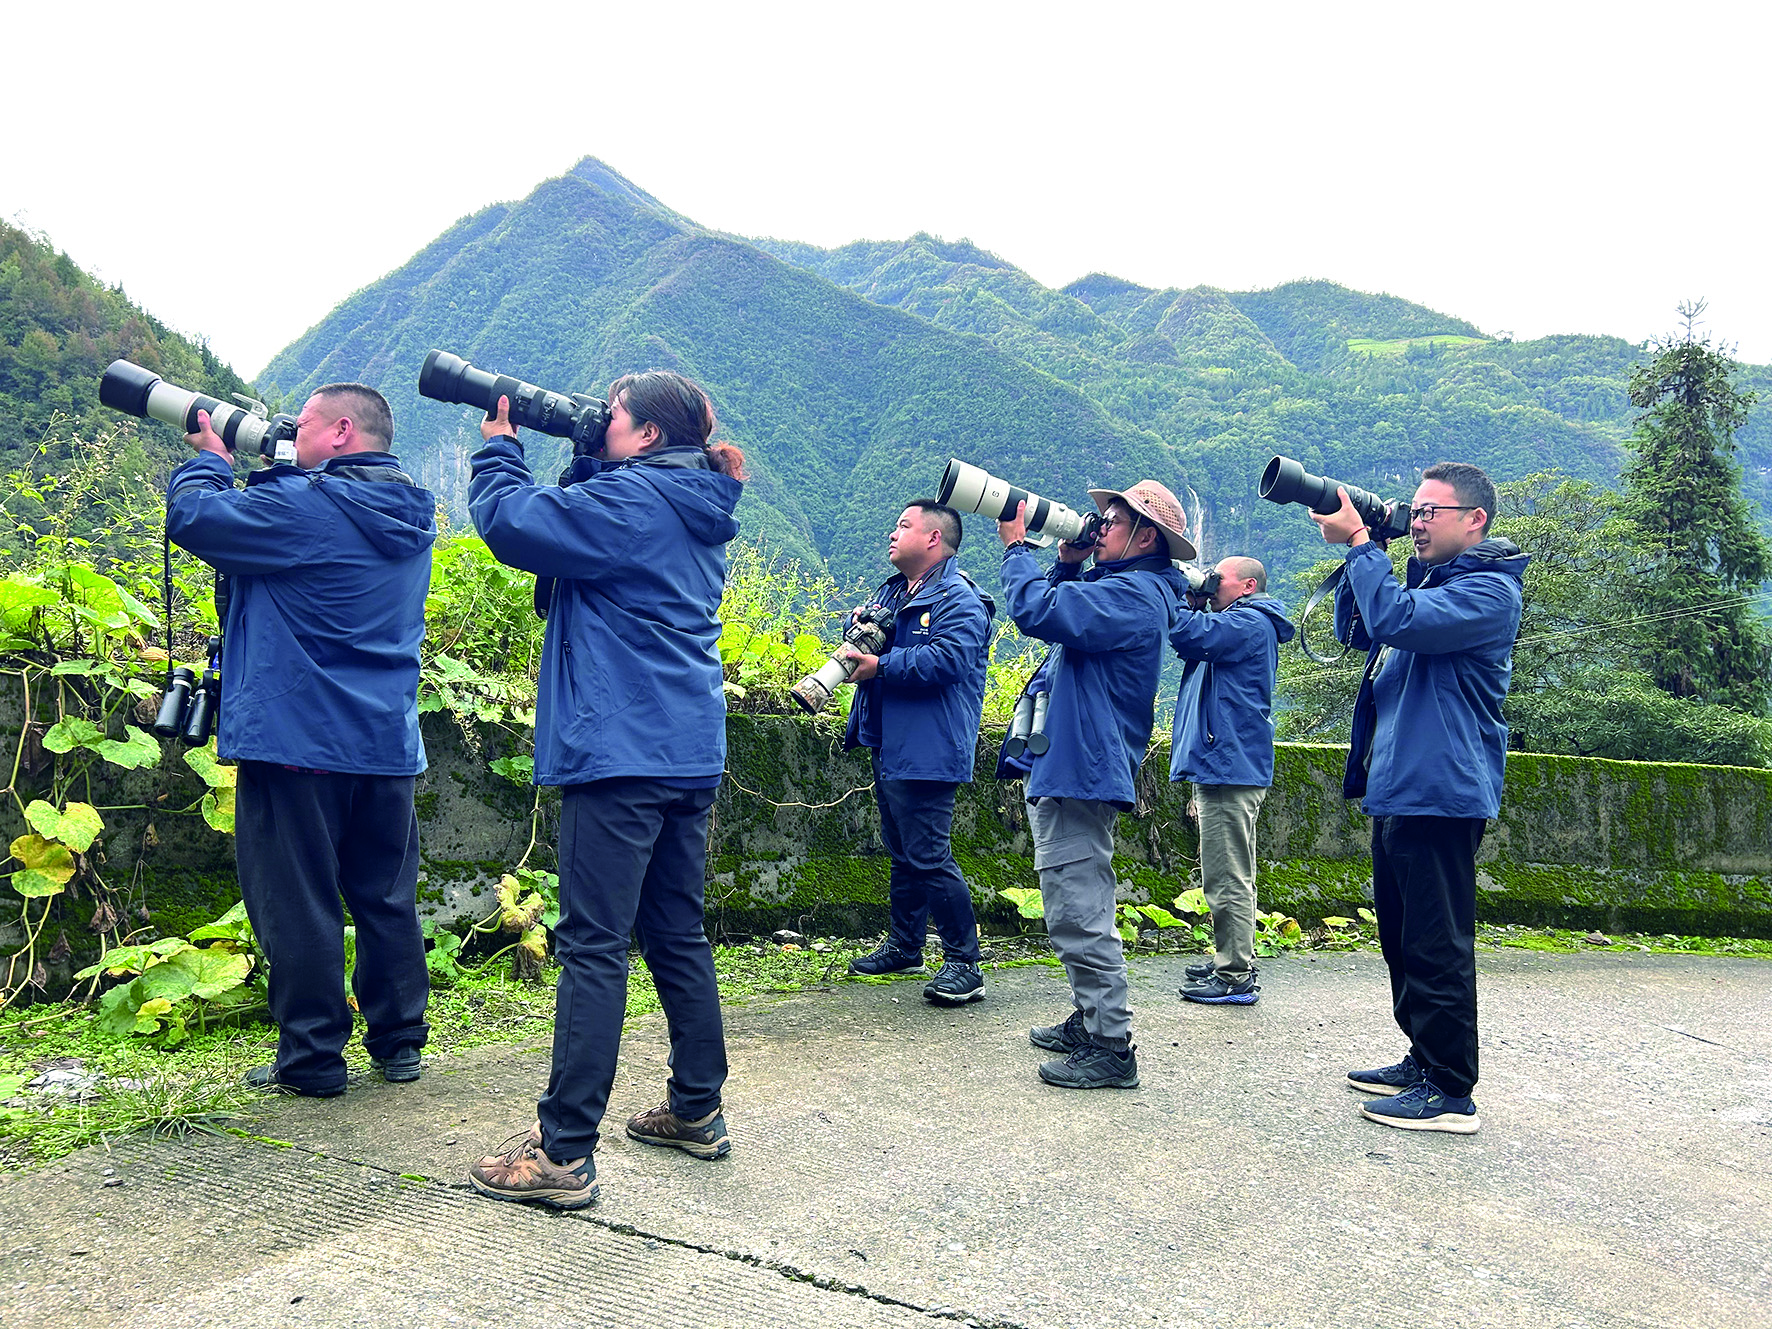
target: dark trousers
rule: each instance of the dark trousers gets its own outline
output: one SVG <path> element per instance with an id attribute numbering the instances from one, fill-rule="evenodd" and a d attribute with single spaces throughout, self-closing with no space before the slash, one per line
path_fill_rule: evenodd
<path id="1" fill-rule="evenodd" d="M 1374 819 L 1372 846 L 1374 894 L 1381 949 L 1389 970 L 1396 1022 L 1411 1042 L 1410 1053 L 1437 1088 L 1449 1096 L 1469 1096 L 1478 1078 L 1476 977 L 1474 947 L 1476 878 L 1475 857 L 1487 824 L 1484 819 L 1401 816 Z"/>
<path id="2" fill-rule="evenodd" d="M 921 956 L 931 917 L 941 939 L 947 961 L 980 962 L 979 936 L 969 888 L 953 857 L 950 840 L 957 784 L 944 782 L 882 779 L 876 749 L 872 765 L 883 840 L 890 857 L 890 941 L 900 949 Z"/>
<path id="3" fill-rule="evenodd" d="M 372 1056 L 385 1057 L 402 1048 L 424 1046 L 430 1029 L 424 1019 L 430 988 L 416 904 L 419 845 L 413 778 L 294 771 L 272 763 L 240 761 L 236 797 L 236 856 L 242 896 L 260 947 L 268 960 L 269 1011 L 279 1027 L 276 1074 L 287 1083 L 322 1091 L 344 1088 L 347 1078 L 342 1052 L 352 1030 L 352 1013 L 345 997 L 344 906 L 348 906 L 355 929 L 356 960 L 351 984 L 367 1026 L 363 1045 Z"/>
<path id="4" fill-rule="evenodd" d="M 632 933 L 655 983 L 669 1026 L 671 1076 L 666 1087 L 672 1112 L 685 1119 L 699 1119 L 719 1108 L 727 1064 L 717 982 L 703 917 L 708 818 L 716 790 L 679 790 L 653 781 L 623 778 L 570 786 L 564 788 L 559 843 L 561 913 L 554 940 L 560 973 L 550 1078 L 538 1108 L 545 1152 L 557 1162 L 579 1159 L 593 1150 L 612 1087 L 626 1006 L 629 938 Z"/>

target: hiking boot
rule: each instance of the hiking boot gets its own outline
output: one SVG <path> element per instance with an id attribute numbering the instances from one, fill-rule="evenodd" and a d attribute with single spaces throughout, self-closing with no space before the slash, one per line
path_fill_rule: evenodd
<path id="1" fill-rule="evenodd" d="M 1478 1133 L 1480 1122 L 1473 1098 L 1448 1096 L 1436 1088 L 1430 1080 L 1422 1079 L 1392 1097 L 1373 1100 L 1362 1105 L 1361 1112 L 1366 1118 L 1390 1126 L 1413 1130 L 1435 1131 L 1469 1135 Z"/>
<path id="2" fill-rule="evenodd" d="M 1184 970 L 1185 978 L 1190 981 L 1199 981 L 1212 977 L 1216 972 L 1216 962 L 1212 958 L 1204 961 L 1187 965 Z M 1253 979 L 1258 975 L 1258 965 L 1251 963 L 1248 976 Z"/>
<path id="3" fill-rule="evenodd" d="M 385 1058 L 371 1057 L 371 1068 L 380 1073 L 384 1080 L 390 1082 L 407 1082 L 419 1080 L 421 1073 L 421 1051 L 415 1047 L 407 1047 L 398 1049 Z"/>
<path id="4" fill-rule="evenodd" d="M 722 1111 L 718 1110 L 698 1119 L 686 1120 L 675 1115 L 667 1101 L 654 1109 L 637 1114 L 627 1121 L 626 1132 L 631 1139 L 652 1145 L 679 1148 L 697 1158 L 711 1161 L 726 1157 L 731 1151 Z"/>
<path id="5" fill-rule="evenodd" d="M 935 978 L 923 988 L 923 997 L 930 1002 L 948 1005 L 961 1005 L 984 997 L 984 982 L 980 965 L 974 962 L 948 961 L 943 964 Z"/>
<path id="6" fill-rule="evenodd" d="M 1215 972 L 1206 978 L 1184 984 L 1178 991 L 1184 999 L 1205 1004 L 1228 1004 L 1251 1005 L 1259 1001 L 1259 986 L 1255 983 L 1253 975 L 1234 984 Z"/>
<path id="7" fill-rule="evenodd" d="M 1029 1035 L 1030 1043 L 1036 1047 L 1069 1055 L 1088 1040 L 1081 1012 L 1074 1009 L 1066 1020 L 1052 1026 L 1030 1028 Z"/>
<path id="8" fill-rule="evenodd" d="M 504 1152 L 484 1157 L 468 1169 L 469 1180 L 476 1190 L 494 1199 L 539 1204 L 560 1209 L 578 1209 L 592 1204 L 600 1193 L 591 1156 L 556 1164 L 541 1147 L 539 1126 L 532 1126 L 528 1132 L 507 1140 Z"/>
<path id="9" fill-rule="evenodd" d="M 346 1092 L 346 1085 L 324 1089 L 292 1083 L 279 1078 L 275 1064 L 251 1069 L 243 1075 L 242 1082 L 246 1087 L 269 1093 L 293 1095 L 317 1098 L 331 1098 L 341 1096 Z"/>
<path id="10" fill-rule="evenodd" d="M 921 953 L 906 952 L 888 939 L 868 954 L 854 958 L 849 962 L 848 969 L 851 973 L 866 976 L 878 976 L 891 973 L 916 971 L 923 967 Z"/>
<path id="11" fill-rule="evenodd" d="M 1370 1070 L 1355 1070 L 1347 1073 L 1347 1084 L 1354 1088 L 1377 1095 L 1396 1095 L 1423 1081 L 1424 1074 L 1411 1055 L 1407 1055 L 1400 1063 Z"/>
<path id="12" fill-rule="evenodd" d="M 1042 1080 L 1058 1087 L 1089 1089 L 1114 1087 L 1125 1088 L 1139 1088 L 1135 1050 L 1130 1044 L 1125 1051 L 1115 1051 L 1086 1040 L 1064 1059 L 1044 1062 L 1037 1069 Z"/>

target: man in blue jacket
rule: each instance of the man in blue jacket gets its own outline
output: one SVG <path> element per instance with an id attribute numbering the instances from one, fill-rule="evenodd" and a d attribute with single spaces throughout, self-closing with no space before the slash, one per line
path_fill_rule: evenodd
<path id="1" fill-rule="evenodd" d="M 1146 479 L 1125 491 L 1089 490 L 1104 519 L 1089 571 L 1081 566 L 1089 551 L 1061 544 L 1055 566 L 1045 574 L 1025 540 L 1025 505 L 998 529 L 1006 550 L 1000 575 L 1010 615 L 1024 634 L 1053 644 L 1030 689 L 1050 694 L 1045 720 L 1046 751 L 1028 761 L 1000 758 L 998 778 L 1025 776 L 1027 810 L 1048 933 L 1070 980 L 1074 1010 L 1059 1024 L 1029 1030 L 1034 1046 L 1064 1054 L 1038 1067 L 1046 1083 L 1069 1088 L 1138 1087 L 1123 948 L 1115 923 L 1116 879 L 1112 864 L 1116 818 L 1136 804 L 1134 782 L 1148 747 L 1166 638 L 1175 624 L 1186 583 L 1171 561 L 1193 559 L 1196 551 L 1185 535 L 1186 517 L 1170 490 Z"/>
<path id="2" fill-rule="evenodd" d="M 1403 586 L 1342 490 L 1342 508 L 1327 517 L 1312 513 L 1327 542 L 1350 545 L 1335 603 L 1339 639 L 1370 651 L 1356 704 L 1344 792 L 1373 817 L 1373 884 L 1382 951 L 1389 969 L 1395 1017 L 1410 1046 L 1401 1063 L 1348 1074 L 1351 1087 L 1381 1096 L 1361 1108 L 1366 1118 L 1401 1128 L 1473 1134 L 1481 1125 L 1471 1095 L 1478 1077 L 1475 929 L 1476 854 L 1489 819 L 1500 809 L 1508 728 L 1502 714 L 1520 616 L 1526 556 L 1510 541 L 1486 537 L 1497 504 L 1494 486 L 1480 468 L 1464 463 L 1440 463 L 1426 469 L 1410 507 L 1414 554 Z"/>
<path id="3" fill-rule="evenodd" d="M 1272 701 L 1280 645 L 1295 634 L 1280 602 L 1265 593 L 1266 568 L 1252 557 L 1229 557 L 1215 567 L 1218 583 L 1210 598 L 1211 611 L 1185 614 L 1170 636 L 1170 644 L 1185 663 L 1175 711 L 1170 779 L 1192 781 L 1198 818 L 1202 882 L 1213 922 L 1215 951 L 1213 962 L 1189 968 L 1181 996 L 1203 1004 L 1252 1004 L 1259 999 L 1253 960 L 1256 901 L 1255 835 L 1258 813 L 1272 780 L 1274 764 Z"/>
<path id="4" fill-rule="evenodd" d="M 429 986 L 416 904 L 419 843 L 413 781 L 427 766 L 415 703 L 435 526 L 435 498 L 407 477 L 389 450 L 394 430 L 387 402 L 372 387 L 344 382 L 317 389 L 298 416 L 294 462 L 255 471 L 241 490 L 233 486 L 231 457 L 200 411 L 198 433 L 186 437 L 200 454 L 173 472 L 167 494 L 169 538 L 228 578 L 218 742 L 219 758 L 237 763 L 236 850 L 242 898 L 268 965 L 269 1007 L 280 1029 L 276 1060 L 246 1076 L 254 1087 L 320 1097 L 343 1094 L 352 1014 L 345 995 L 342 897 L 356 928 L 355 996 L 367 1023 L 364 1046 L 384 1079 L 408 1082 L 419 1078 Z"/>
<path id="5" fill-rule="evenodd" d="M 904 509 L 889 540 L 888 558 L 898 572 L 876 591 L 876 602 L 895 613 L 893 641 L 877 658 L 845 646 L 845 654 L 859 661 L 853 677 L 857 685 L 843 746 L 870 748 L 882 836 L 891 859 L 889 936 L 876 950 L 849 963 L 851 972 L 874 975 L 918 969 L 931 916 L 943 946 L 944 964 L 922 993 L 928 1001 L 956 1006 L 984 996 L 979 939 L 970 890 L 951 852 L 951 827 L 958 784 L 972 781 L 989 654 L 989 626 L 994 609 L 959 568 L 955 558 L 963 530 L 958 512 L 932 499 L 917 499 Z"/>

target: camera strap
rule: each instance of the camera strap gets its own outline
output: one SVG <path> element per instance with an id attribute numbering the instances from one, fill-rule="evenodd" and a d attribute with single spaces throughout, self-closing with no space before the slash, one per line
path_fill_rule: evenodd
<path id="1" fill-rule="evenodd" d="M 1335 665 L 1352 648 L 1344 644 L 1340 652 L 1333 656 L 1322 655 L 1311 647 L 1306 630 L 1306 622 L 1312 613 L 1323 600 L 1332 594 L 1345 578 L 1345 562 L 1336 566 L 1311 595 L 1297 621 L 1298 638 L 1301 649 L 1314 662 L 1325 665 Z"/>

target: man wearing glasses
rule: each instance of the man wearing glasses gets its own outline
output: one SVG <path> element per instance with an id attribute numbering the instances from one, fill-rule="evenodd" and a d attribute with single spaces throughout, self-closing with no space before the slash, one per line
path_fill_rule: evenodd
<path id="1" fill-rule="evenodd" d="M 1373 540 L 1343 489 L 1339 512 L 1313 516 L 1327 542 L 1350 545 L 1336 599 L 1336 630 L 1341 641 L 1370 651 L 1355 710 L 1344 792 L 1373 817 L 1373 886 L 1382 951 L 1389 970 L 1395 1018 L 1411 1046 L 1399 1064 L 1348 1073 L 1349 1086 L 1379 1096 L 1361 1107 L 1365 1118 L 1400 1128 L 1474 1134 L 1480 1125 L 1472 1094 L 1478 1075 L 1475 954 L 1475 856 L 1488 820 L 1499 812 L 1508 729 L 1502 714 L 1521 611 L 1523 573 L 1528 559 L 1511 541 L 1487 536 L 1496 505 L 1494 485 L 1476 465 L 1442 462 L 1426 469 L 1410 509 L 1413 546 L 1405 586 L 1397 583 L 1388 557 Z"/>

